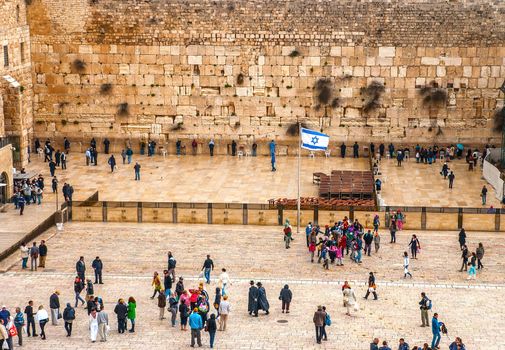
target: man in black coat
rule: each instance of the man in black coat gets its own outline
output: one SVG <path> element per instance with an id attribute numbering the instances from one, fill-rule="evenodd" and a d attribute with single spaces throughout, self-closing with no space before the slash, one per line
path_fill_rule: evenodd
<path id="1" fill-rule="evenodd" d="M 255 285 L 253 281 L 251 279 L 250 284 L 248 300 L 248 311 L 251 316 L 254 312 L 254 316 L 258 316 L 258 298 L 259 294 L 258 289 Z"/>
<path id="2" fill-rule="evenodd" d="M 127 318 L 128 309 L 123 299 L 119 299 L 118 303 L 115 307 L 114 312 L 116 313 L 118 322 L 118 332 L 121 333 L 125 333 L 125 332 L 127 325 L 126 316 Z"/>
<path id="3" fill-rule="evenodd" d="M 52 325 L 58 325 L 58 319 L 60 318 L 60 314 L 59 310 L 60 306 L 59 297 L 59 291 L 55 291 L 50 297 L 50 302 L 49 300 L 51 315 L 51 319 Z"/>
<path id="4" fill-rule="evenodd" d="M 24 313 L 26 314 L 27 324 L 27 329 L 26 327 L 27 332 L 27 336 L 29 337 L 31 336 L 36 337 L 39 335 L 36 333 L 35 322 L 35 314 L 33 308 L 33 301 L 30 300 L 25 308 Z M 31 326 L 32 333 L 30 335 L 30 324 Z"/>
<path id="5" fill-rule="evenodd" d="M 85 281 L 85 272 L 86 268 L 85 265 L 84 258 L 82 255 L 76 264 L 76 270 L 77 274 L 82 281 Z"/>
<path id="6" fill-rule="evenodd" d="M 341 158 L 345 158 L 346 150 L 346 146 L 343 142 L 341 146 L 340 145 L 341 154 Z"/>
<path id="7" fill-rule="evenodd" d="M 103 264 L 100 258 L 97 256 L 95 260 L 92 263 L 92 268 L 94 269 L 95 275 L 95 280 L 94 284 L 103 284 L 102 279 L 102 274 Z"/>

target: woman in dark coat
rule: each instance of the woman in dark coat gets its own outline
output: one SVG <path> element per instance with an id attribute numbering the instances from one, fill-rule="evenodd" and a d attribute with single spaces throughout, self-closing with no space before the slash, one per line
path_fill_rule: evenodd
<path id="1" fill-rule="evenodd" d="M 250 281 L 249 295 L 248 298 L 248 311 L 250 316 L 254 313 L 255 316 L 257 316 L 258 310 L 258 288 L 254 285 L 254 281 Z"/>
<path id="2" fill-rule="evenodd" d="M 268 316 L 269 313 L 269 304 L 266 295 L 266 291 L 261 282 L 259 282 L 257 283 L 258 291 L 258 304 L 257 308 L 265 311 Z"/>
<path id="3" fill-rule="evenodd" d="M 282 313 L 284 313 L 286 309 L 286 314 L 290 312 L 289 309 L 292 298 L 292 293 L 287 284 L 286 284 L 282 290 L 281 288 L 279 299 L 280 300 L 282 301 Z"/>
<path id="4" fill-rule="evenodd" d="M 465 246 L 466 240 L 466 233 L 464 228 L 462 228 L 459 234 L 459 238 L 460 248 L 462 251 L 464 246 Z"/>

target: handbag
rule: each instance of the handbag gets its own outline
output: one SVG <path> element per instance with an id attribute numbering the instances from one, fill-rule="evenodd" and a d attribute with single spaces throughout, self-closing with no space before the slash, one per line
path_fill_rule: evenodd
<path id="1" fill-rule="evenodd" d="M 358 311 L 359 309 L 359 304 L 356 302 L 354 305 L 354 311 Z"/>
<path id="2" fill-rule="evenodd" d="M 19 335 L 18 334 L 16 327 L 13 325 L 9 328 L 8 332 L 9 330 L 9 335 L 12 337 Z"/>

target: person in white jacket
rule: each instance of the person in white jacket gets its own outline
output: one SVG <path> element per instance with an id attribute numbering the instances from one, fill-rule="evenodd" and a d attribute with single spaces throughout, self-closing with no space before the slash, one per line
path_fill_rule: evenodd
<path id="1" fill-rule="evenodd" d="M 219 280 L 222 285 L 221 292 L 222 290 L 222 295 L 225 296 L 226 294 L 226 287 L 230 285 L 231 285 L 230 277 L 229 276 L 224 267 L 222 270 L 222 272 L 219 277 Z"/>
<path id="2" fill-rule="evenodd" d="M 354 292 L 350 286 L 349 286 L 343 289 L 343 293 L 344 305 L 346 306 L 347 310 L 346 315 L 351 316 L 351 315 L 350 311 L 352 306 L 356 310 L 359 308 L 356 302 L 356 297 L 354 293 Z"/>
<path id="3" fill-rule="evenodd" d="M 27 269 L 27 263 L 29 256 L 29 249 L 24 242 L 22 244 L 21 242 L 20 250 L 22 261 L 22 269 Z"/>
<path id="4" fill-rule="evenodd" d="M 412 278 L 412 274 L 409 271 L 409 257 L 407 252 L 404 252 L 404 278 L 408 277 L 407 276 L 407 275 L 411 277 L 409 278 Z"/>
<path id="5" fill-rule="evenodd" d="M 47 339 L 46 338 L 44 330 L 45 325 L 46 325 L 49 320 L 49 316 L 47 312 L 44 308 L 43 305 L 40 305 L 37 312 L 35 317 L 38 322 L 41 330 L 40 335 L 43 340 Z"/>
<path id="6" fill-rule="evenodd" d="M 99 328 L 98 321 L 98 317 L 96 309 L 95 309 L 93 310 L 92 310 L 90 315 L 89 318 L 89 322 L 90 338 L 93 343 L 96 342 L 97 337 Z"/>

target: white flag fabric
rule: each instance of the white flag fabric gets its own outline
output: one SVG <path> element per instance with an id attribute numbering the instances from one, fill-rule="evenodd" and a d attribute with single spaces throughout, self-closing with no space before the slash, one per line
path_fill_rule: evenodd
<path id="1" fill-rule="evenodd" d="M 328 148 L 329 140 L 329 136 L 325 134 L 309 129 L 301 128 L 301 135 L 302 143 L 301 147 L 307 149 L 314 151 L 322 150 L 326 150 Z"/>

